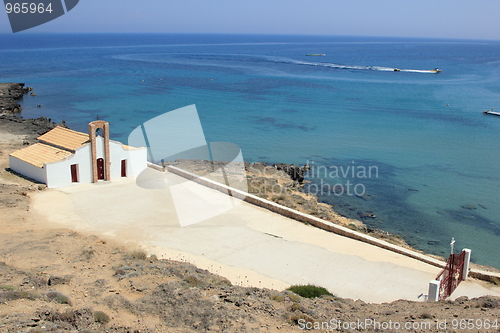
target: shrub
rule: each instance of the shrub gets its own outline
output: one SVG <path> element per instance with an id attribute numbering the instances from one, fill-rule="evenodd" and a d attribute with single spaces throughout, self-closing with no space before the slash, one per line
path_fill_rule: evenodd
<path id="1" fill-rule="evenodd" d="M 71 305 L 71 302 L 69 297 L 57 291 L 50 291 L 46 293 L 47 298 L 51 301 L 62 304 L 66 304 Z"/>
<path id="2" fill-rule="evenodd" d="M 290 294 L 286 296 L 290 299 L 290 300 L 294 302 L 298 302 L 300 301 L 300 297 L 298 295 L 290 293 Z"/>
<path id="3" fill-rule="evenodd" d="M 105 324 L 109 322 L 110 321 L 110 317 L 108 315 L 101 311 L 97 311 L 95 312 L 94 313 L 94 318 L 95 322 L 102 324 Z"/>
<path id="4" fill-rule="evenodd" d="M 294 285 L 286 289 L 290 291 L 291 291 L 305 298 L 313 298 L 320 297 L 324 295 L 335 296 L 327 290 L 327 289 L 313 285 Z"/>
<path id="5" fill-rule="evenodd" d="M 200 279 L 193 275 L 189 275 L 191 276 L 187 276 L 184 280 L 189 286 L 194 287 L 200 287 L 203 285 L 203 281 L 200 280 Z"/>
<path id="6" fill-rule="evenodd" d="M 292 312 L 298 311 L 305 312 L 302 310 L 304 310 L 302 306 L 298 303 L 293 303 L 290 308 L 291 313 Z"/>
<path id="7" fill-rule="evenodd" d="M 16 289 L 12 286 L 10 285 L 6 285 L 4 286 L 0 286 L 0 291 L 13 291 Z"/>
<path id="8" fill-rule="evenodd" d="M 65 322 L 73 324 L 74 323 L 76 318 L 75 317 L 75 313 L 71 310 L 67 310 L 59 315 L 59 320 Z"/>
<path id="9" fill-rule="evenodd" d="M 38 296 L 33 293 L 25 291 L 17 291 L 14 290 L 10 291 L 0 292 L 0 302 L 4 302 L 11 301 L 19 299 L 24 299 L 35 300 Z"/>

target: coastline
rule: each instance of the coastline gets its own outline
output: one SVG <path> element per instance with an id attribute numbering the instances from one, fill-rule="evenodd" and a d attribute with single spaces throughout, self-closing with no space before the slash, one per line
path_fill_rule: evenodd
<path id="1" fill-rule="evenodd" d="M 370 228 L 360 219 L 351 218 L 340 214 L 334 210 L 333 206 L 319 201 L 317 196 L 303 191 L 303 187 L 309 182 L 304 180 L 304 174 L 309 166 L 300 167 L 293 164 L 282 163 L 270 165 L 263 162 L 249 163 L 245 161 L 244 166 L 246 173 L 246 186 L 249 193 L 283 206 L 324 220 L 390 243 L 420 254 L 430 257 L 439 261 L 445 262 L 446 258 L 419 250 L 409 245 L 402 236 L 393 234 L 382 229 Z M 17 111 L 0 110 L 0 126 L 18 123 L 10 129 L 25 135 L 23 146 L 35 142 L 37 137 L 57 126 L 68 127 L 64 121 L 60 124 L 52 122 L 50 118 L 40 117 L 36 119 L 24 119 L 16 114 L 23 108 L 13 101 L 22 99 L 24 95 L 34 89 L 30 87 L 25 87 L 25 83 L 0 83 L 1 92 L 5 97 L 7 108 Z M 169 165 L 174 166 L 203 177 L 213 171 L 215 162 L 196 160 L 179 160 L 172 162 L 166 162 L 163 166 Z M 489 272 L 500 273 L 500 269 L 471 262 L 471 268 Z M 358 212 L 367 216 L 371 212 Z M 220 178 L 213 181 L 220 182 Z"/>
<path id="2" fill-rule="evenodd" d="M 22 99 L 25 94 L 33 90 L 32 88 L 28 87 L 25 88 L 25 83 L 0 83 L 0 115 L 5 113 L 8 114 L 13 114 L 21 112 L 22 108 L 20 104 L 16 103 L 16 101 Z"/>
<path id="3" fill-rule="evenodd" d="M 398 301 L 387 304 L 373 304 L 336 297 L 326 297 L 315 299 L 304 299 L 290 292 L 233 285 L 222 277 L 197 268 L 189 263 L 170 260 L 160 260 L 152 255 L 148 257 L 138 244 L 118 242 L 58 227 L 30 214 L 31 195 L 44 190 L 44 186 L 19 177 L 1 168 L 0 181 L 10 187 L 2 193 L 3 204 L 0 234 L 2 238 L 0 271 L 7 274 L 0 282 L 0 325 L 9 330 L 50 329 L 68 331 L 90 329 L 100 332 L 127 332 L 137 330 L 155 332 L 190 330 L 198 332 L 203 330 L 233 332 L 245 332 L 253 329 L 266 332 L 302 332 L 297 321 L 317 322 L 328 321 L 333 318 L 344 321 L 369 318 L 381 321 L 391 320 L 400 322 L 426 319 L 429 312 L 435 319 L 452 321 L 453 315 L 481 317 L 500 316 L 500 297 L 483 297 L 471 300 L 465 297 L 452 301 L 433 303 Z M 2 166 L 10 150 L 22 148 L 24 139 L 29 142 L 56 124 L 44 118 L 38 120 L 0 117 L 0 131 L 8 140 L 2 141 Z M 43 298 L 55 291 L 70 297 L 71 304 L 65 304 Z M 100 311 L 112 317 L 108 323 L 95 322 L 95 314 Z M 7 292 L 31 292 L 25 298 L 5 299 Z M 280 176 L 269 183 L 289 184 L 289 178 Z"/>
<path id="4" fill-rule="evenodd" d="M 370 229 L 362 221 L 346 217 L 337 213 L 331 205 L 319 202 L 317 197 L 309 193 L 302 192 L 302 188 L 305 184 L 292 179 L 286 168 L 303 168 L 298 166 L 281 163 L 280 167 L 286 170 L 279 170 L 274 166 L 261 162 L 251 163 L 245 162 L 245 166 L 248 189 L 248 193 L 280 205 L 320 219 L 387 242 L 415 253 L 423 255 L 444 263 L 446 259 L 440 256 L 427 253 L 412 247 L 405 242 L 404 238 L 380 229 Z M 209 175 L 219 163 L 223 166 L 224 162 L 216 162 L 197 160 L 179 160 L 171 162 L 164 162 L 163 167 L 173 166 L 219 183 L 221 179 Z M 480 271 L 500 273 L 499 269 L 489 266 L 481 265 L 471 262 L 471 268 Z M 478 273 L 476 277 L 488 280 L 489 278 Z"/>
<path id="5" fill-rule="evenodd" d="M 319 202 L 318 197 L 310 193 L 303 192 L 302 190 L 307 181 L 301 180 L 294 174 L 304 174 L 307 168 L 294 165 L 282 163 L 273 165 L 269 165 L 263 162 L 259 162 L 251 163 L 245 162 L 244 167 L 246 172 L 248 193 L 309 215 L 347 227 L 353 230 L 362 232 L 370 235 L 413 250 L 400 236 L 394 235 L 380 229 L 370 229 L 360 220 L 349 218 L 341 215 L 334 210 L 332 206 L 325 203 Z M 178 160 L 170 162 L 164 162 L 163 167 L 174 166 L 202 177 L 206 177 L 215 181 L 221 181 L 216 177 L 211 177 L 209 175 L 217 164 L 224 164 L 224 162 L 215 162 L 199 160 Z M 436 256 L 437 259 L 445 260 L 442 257 Z M 297 170 L 296 172 L 288 170 Z"/>

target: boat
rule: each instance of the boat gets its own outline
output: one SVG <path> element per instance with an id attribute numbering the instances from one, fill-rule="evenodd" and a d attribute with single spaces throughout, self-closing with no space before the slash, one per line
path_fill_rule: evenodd
<path id="1" fill-rule="evenodd" d="M 396 72 L 407 72 L 424 73 L 439 73 L 443 71 L 438 68 L 433 69 L 435 70 L 425 70 L 409 69 L 405 69 L 393 68 L 393 71 Z"/>
<path id="2" fill-rule="evenodd" d="M 493 115 L 500 116 L 500 112 L 498 112 L 494 111 L 493 107 L 491 110 L 487 110 L 483 111 L 483 114 L 488 114 Z"/>
<path id="3" fill-rule="evenodd" d="M 305 56 L 325 56 L 325 54 L 308 54 Z"/>

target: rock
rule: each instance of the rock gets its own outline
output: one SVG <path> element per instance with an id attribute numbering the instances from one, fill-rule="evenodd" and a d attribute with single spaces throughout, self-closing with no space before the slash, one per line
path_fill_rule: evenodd
<path id="1" fill-rule="evenodd" d="M 261 162 L 256 162 L 249 165 L 247 171 L 251 171 L 257 173 L 261 172 L 265 169 L 267 165 L 265 163 Z M 247 167 L 247 165 L 244 166 Z"/>
<path id="2" fill-rule="evenodd" d="M 366 212 L 358 211 L 357 213 L 360 217 L 361 218 L 376 218 L 376 215 L 371 212 Z"/>
<path id="3" fill-rule="evenodd" d="M 303 167 L 296 166 L 293 164 L 289 165 L 287 164 L 282 163 L 278 164 L 275 164 L 272 166 L 278 170 L 283 171 L 290 176 L 291 179 L 299 183 L 303 183 L 304 179 L 304 171 L 306 170 L 307 166 Z"/>
<path id="4" fill-rule="evenodd" d="M 48 279 L 48 283 L 46 283 L 50 286 L 54 286 L 60 284 L 66 284 L 71 281 L 72 276 L 68 275 L 67 275 L 63 277 L 59 276 L 52 276 Z"/>
<path id="5" fill-rule="evenodd" d="M 16 101 L 23 98 L 24 94 L 28 93 L 30 88 L 24 88 L 25 83 L 0 83 L 0 113 L 16 113 L 21 112 L 22 108 L 19 104 L 14 101 Z"/>
<path id="6" fill-rule="evenodd" d="M 365 194 L 361 195 L 355 195 L 359 198 L 363 199 L 365 201 L 369 201 L 375 198 L 373 197 L 375 196 L 368 194 Z"/>

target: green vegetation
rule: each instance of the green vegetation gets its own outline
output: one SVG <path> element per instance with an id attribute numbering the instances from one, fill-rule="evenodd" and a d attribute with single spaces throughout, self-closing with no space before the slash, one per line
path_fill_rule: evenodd
<path id="1" fill-rule="evenodd" d="M 110 321 L 110 317 L 105 313 L 101 311 L 97 311 L 95 312 L 94 313 L 94 318 L 95 322 L 102 324 L 105 324 L 109 322 Z"/>
<path id="2" fill-rule="evenodd" d="M 184 280 L 189 286 L 194 287 L 200 287 L 204 284 L 203 281 L 202 281 L 195 276 L 193 275 L 189 275 L 191 276 L 187 276 Z"/>
<path id="3" fill-rule="evenodd" d="M 4 286 L 0 286 L 0 291 L 13 291 L 16 289 L 12 286 L 10 285 L 6 285 Z"/>
<path id="4" fill-rule="evenodd" d="M 294 285 L 286 289 L 290 291 L 291 291 L 305 298 L 314 298 L 324 296 L 322 295 L 335 296 L 326 289 L 325 288 L 313 285 Z"/>
<path id="5" fill-rule="evenodd" d="M 57 291 L 50 291 L 46 293 L 47 298 L 51 301 L 61 304 L 66 304 L 71 305 L 71 302 L 69 297 Z"/>
<path id="6" fill-rule="evenodd" d="M 306 312 L 306 311 L 303 306 L 302 306 L 298 303 L 295 302 L 291 305 L 290 310 L 291 312 L 295 312 L 298 311 L 302 312 Z"/>
<path id="7" fill-rule="evenodd" d="M 282 295 L 276 294 L 272 294 L 270 297 L 271 300 L 278 302 L 282 302 L 284 301 L 284 297 Z"/>
<path id="8" fill-rule="evenodd" d="M 6 302 L 15 300 L 20 299 L 24 299 L 35 300 L 38 296 L 35 294 L 30 292 L 24 291 L 17 291 L 14 290 L 10 291 L 0 292 L 0 302 Z"/>
<path id="9" fill-rule="evenodd" d="M 290 294 L 286 296 L 292 301 L 295 302 L 299 302 L 300 300 L 300 296 L 295 294 Z"/>

